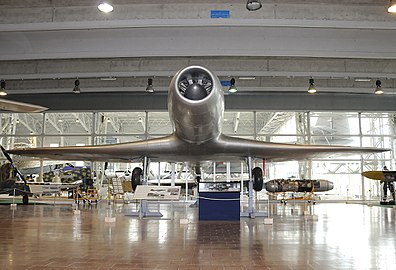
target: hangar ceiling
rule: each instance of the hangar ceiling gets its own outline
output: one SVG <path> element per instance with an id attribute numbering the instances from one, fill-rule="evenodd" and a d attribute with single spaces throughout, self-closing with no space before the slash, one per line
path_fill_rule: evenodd
<path id="1" fill-rule="evenodd" d="M 113 1 L 114 11 L 108 14 L 101 13 L 96 9 L 97 0 L 0 0 L 0 78 L 7 81 L 8 98 L 39 103 L 53 110 L 103 110 L 126 109 L 133 110 L 145 108 L 163 109 L 166 104 L 166 93 L 171 77 L 178 69 L 191 64 L 202 64 L 215 72 L 223 80 L 227 81 L 234 76 L 239 93 L 225 98 L 229 108 L 286 109 L 302 110 L 319 108 L 346 110 L 395 110 L 396 68 L 396 15 L 387 13 L 388 0 L 262 0 L 263 8 L 254 12 L 247 11 L 245 7 L 246 1 L 199 1 L 185 0 L 153 1 L 125 0 Z M 313 100 L 306 92 L 309 78 L 314 78 L 319 92 Z M 229 10 L 230 18 L 211 19 L 211 10 Z M 373 97 L 376 79 L 381 80 L 385 93 L 382 97 Z M 152 78 L 156 94 L 150 95 L 144 92 L 148 78 Z M 80 79 L 81 95 L 71 94 L 76 78 Z M 307 106 L 308 101 L 315 102 L 316 106 Z M 124 97 L 136 98 L 133 103 Z M 258 97 L 271 103 L 257 101 Z"/>

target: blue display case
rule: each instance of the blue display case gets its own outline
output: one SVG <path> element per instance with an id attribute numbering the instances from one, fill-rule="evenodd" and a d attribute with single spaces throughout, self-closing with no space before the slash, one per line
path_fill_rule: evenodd
<path id="1" fill-rule="evenodd" d="M 198 186 L 199 198 L 199 220 L 240 220 L 240 182 L 200 182 Z"/>

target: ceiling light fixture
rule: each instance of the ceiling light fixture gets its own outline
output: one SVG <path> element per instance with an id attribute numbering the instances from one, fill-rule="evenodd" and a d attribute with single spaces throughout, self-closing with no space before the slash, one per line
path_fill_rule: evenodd
<path id="1" fill-rule="evenodd" d="M 388 8 L 388 12 L 391 13 L 396 13 L 396 0 L 390 0 L 389 6 Z"/>
<path id="2" fill-rule="evenodd" d="M 5 80 L 1 80 L 1 83 L 0 96 L 5 96 L 7 95 L 6 88 L 6 84 Z"/>
<path id="3" fill-rule="evenodd" d="M 248 0 L 246 6 L 246 8 L 250 11 L 254 11 L 259 10 L 262 6 L 261 1 L 259 0 Z"/>
<path id="4" fill-rule="evenodd" d="M 242 80 L 254 80 L 257 78 L 253 76 L 246 76 L 244 77 L 240 77 L 237 79 Z"/>
<path id="5" fill-rule="evenodd" d="M 98 4 L 98 8 L 101 12 L 106 13 L 112 12 L 114 9 L 114 8 L 110 2 L 108 1 L 102 1 Z"/>
<path id="6" fill-rule="evenodd" d="M 307 91 L 308 93 L 313 94 L 317 92 L 316 88 L 314 84 L 314 79 L 312 78 L 310 79 L 309 80 L 309 87 Z"/>
<path id="7" fill-rule="evenodd" d="M 109 76 L 111 77 L 101 77 L 100 80 L 103 81 L 116 81 L 117 78 L 115 77 L 113 77 Z"/>
<path id="8" fill-rule="evenodd" d="M 235 85 L 235 78 L 232 78 L 230 81 L 230 86 L 228 90 L 230 93 L 236 93 L 238 90 Z"/>
<path id="9" fill-rule="evenodd" d="M 374 94 L 379 95 L 383 94 L 384 92 L 381 86 L 381 82 L 382 81 L 378 80 L 376 82 L 376 90 L 375 88 Z"/>
<path id="10" fill-rule="evenodd" d="M 80 94 L 81 90 L 80 92 L 80 86 L 79 88 L 80 82 L 77 78 L 77 80 L 75 80 L 74 85 L 75 85 L 73 89 L 73 93 L 78 94 Z"/>
<path id="11" fill-rule="evenodd" d="M 372 80 L 369 78 L 355 78 L 355 82 L 369 82 Z"/>
<path id="12" fill-rule="evenodd" d="M 154 91 L 153 82 L 154 81 L 150 78 L 149 77 L 146 89 L 146 92 L 151 93 L 155 92 Z"/>

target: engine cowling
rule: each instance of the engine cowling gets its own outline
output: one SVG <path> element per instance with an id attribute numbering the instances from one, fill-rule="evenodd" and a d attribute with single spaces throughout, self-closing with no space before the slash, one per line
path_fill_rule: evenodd
<path id="1" fill-rule="evenodd" d="M 170 115 L 170 119 L 174 119 L 173 126 L 174 124 L 175 134 L 181 139 L 190 142 L 199 144 L 215 138 L 221 134 L 222 128 L 224 109 L 224 95 L 221 84 L 218 78 L 206 68 L 201 66 L 189 66 L 176 73 L 171 82 L 169 90 L 168 101 L 168 107 Z"/>

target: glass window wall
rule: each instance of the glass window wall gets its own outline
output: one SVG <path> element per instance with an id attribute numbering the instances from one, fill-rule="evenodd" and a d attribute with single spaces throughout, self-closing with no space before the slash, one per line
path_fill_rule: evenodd
<path id="1" fill-rule="evenodd" d="M 103 112 L 101 113 L 97 113 L 96 129 L 96 133 L 101 134 L 145 134 L 146 128 L 146 112 Z"/>
<path id="2" fill-rule="evenodd" d="M 384 113 L 363 113 L 361 114 L 361 118 L 362 134 L 365 135 L 376 135 L 374 136 L 383 135 L 395 135 L 395 122 L 394 114 Z"/>
<path id="3" fill-rule="evenodd" d="M 45 136 L 44 139 L 44 147 L 53 147 L 72 146 L 83 146 L 92 145 L 90 136 L 82 136 L 71 135 L 67 136 Z"/>
<path id="4" fill-rule="evenodd" d="M 169 117 L 169 113 L 167 112 L 149 112 L 148 115 L 148 134 L 157 135 L 167 135 L 172 133 L 173 131 L 173 127 Z"/>
<path id="5" fill-rule="evenodd" d="M 42 133 L 43 121 L 43 114 L 39 113 L 0 113 L 0 122 L 1 134 L 14 135 L 37 135 Z"/>
<path id="6" fill-rule="evenodd" d="M 45 113 L 45 129 L 44 133 L 50 135 L 75 134 L 75 135 L 80 134 L 91 134 L 93 131 L 92 126 L 93 128 L 92 118 L 93 120 L 93 113 Z"/>
<path id="7" fill-rule="evenodd" d="M 314 112 L 310 114 L 311 134 L 313 135 L 329 137 L 329 141 L 331 141 L 331 137 L 335 135 L 359 135 L 359 113 L 341 112 Z"/>
<path id="8" fill-rule="evenodd" d="M 224 115 L 223 129 L 223 133 L 227 135 L 239 136 L 248 135 L 252 135 L 254 132 L 254 116 L 253 112 L 225 112 Z"/>
<path id="9" fill-rule="evenodd" d="M 294 161 L 275 163 L 267 163 L 265 170 L 266 180 L 281 178 L 297 178 L 326 179 L 335 183 L 335 188 L 327 193 L 331 199 L 348 199 L 377 198 L 379 191 L 378 182 L 366 179 L 361 176 L 361 171 L 372 170 L 381 170 L 385 164 L 390 170 L 396 170 L 394 151 L 396 150 L 396 114 L 392 113 L 319 112 L 292 112 L 258 111 L 254 112 L 244 111 L 226 111 L 224 117 L 223 132 L 227 135 L 270 142 L 357 146 L 389 148 L 394 152 L 375 153 L 369 153 L 362 155 L 340 156 L 330 159 L 316 159 L 305 162 Z M 151 138 L 161 137 L 172 133 L 173 129 L 168 112 L 163 111 L 151 112 L 103 112 L 43 113 L 32 114 L 14 113 L 0 113 L 0 143 L 8 149 L 22 147 L 96 145 L 131 142 Z M 110 167 L 118 170 L 133 169 L 134 164 L 116 164 Z M 158 165 L 152 171 L 152 178 L 156 178 Z M 170 167 L 165 163 L 160 168 Z M 258 161 L 257 165 L 262 167 L 262 162 Z M 20 158 L 27 161 L 32 158 Z M 211 171 L 205 171 L 209 176 Z"/>

